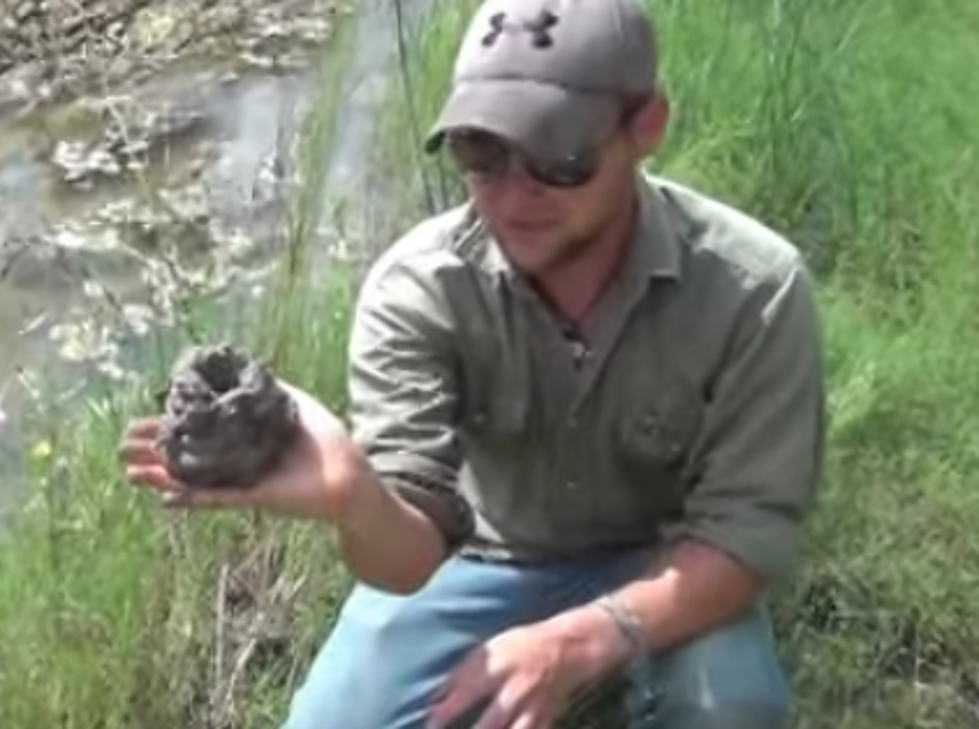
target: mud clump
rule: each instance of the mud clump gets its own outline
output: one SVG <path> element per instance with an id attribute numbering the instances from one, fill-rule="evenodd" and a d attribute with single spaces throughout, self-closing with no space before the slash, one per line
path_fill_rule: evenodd
<path id="1" fill-rule="evenodd" d="M 252 487 L 276 467 L 292 443 L 298 431 L 298 413 L 293 399 L 278 383 L 266 367 L 246 353 L 228 344 L 192 348 L 180 358 L 173 369 L 167 391 L 161 395 L 164 411 L 157 443 L 174 478 L 193 488 Z"/>

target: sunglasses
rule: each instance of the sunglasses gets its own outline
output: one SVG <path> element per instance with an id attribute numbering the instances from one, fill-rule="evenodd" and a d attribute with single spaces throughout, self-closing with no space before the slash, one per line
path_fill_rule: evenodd
<path id="1" fill-rule="evenodd" d="M 596 144 L 575 154 L 555 159 L 530 154 L 515 148 L 505 140 L 488 132 L 467 130 L 454 132 L 447 135 L 447 144 L 450 154 L 462 172 L 487 180 L 501 179 L 507 175 L 515 157 L 519 159 L 527 173 L 532 179 L 549 187 L 572 188 L 587 184 L 596 174 L 601 162 L 602 144 Z"/>
<path id="2" fill-rule="evenodd" d="M 570 155 L 555 159 L 529 153 L 516 148 L 505 140 L 486 131 L 469 129 L 450 132 L 446 138 L 449 152 L 462 172 L 487 180 L 501 179 L 509 173 L 513 159 L 517 158 L 532 179 L 546 186 L 558 188 L 573 188 L 582 186 L 590 182 L 600 168 L 604 148 L 612 141 L 612 137 L 598 140 L 590 146 Z M 625 128 L 651 98 L 648 94 L 623 98 L 617 128 Z"/>

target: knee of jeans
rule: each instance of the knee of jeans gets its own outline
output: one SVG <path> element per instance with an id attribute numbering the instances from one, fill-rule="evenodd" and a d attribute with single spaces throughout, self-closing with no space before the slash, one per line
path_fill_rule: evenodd
<path id="1" fill-rule="evenodd" d="M 328 729 L 335 727 L 346 729 L 417 729 L 424 726 L 427 698 L 432 690 L 432 677 L 407 675 L 397 670 L 396 665 L 373 662 L 362 665 L 334 665 L 332 672 L 326 665 L 312 672 L 293 697 L 286 722 L 281 729 Z M 336 675 L 340 671 L 345 671 L 345 675 Z"/>
<path id="2" fill-rule="evenodd" d="M 663 715 L 655 725 L 656 729 L 787 729 L 789 716 L 787 706 L 764 698 L 759 702 L 747 697 L 729 698 L 717 703 L 686 703 L 663 707 Z"/>
<path id="3" fill-rule="evenodd" d="M 762 615 L 754 615 L 745 620 L 694 641 L 664 657 L 654 674 L 659 685 L 653 693 L 658 694 L 657 704 L 664 716 L 657 727 L 664 726 L 668 729 L 782 729 L 786 724 L 789 711 L 789 689 L 776 653 L 767 622 Z"/>
<path id="4" fill-rule="evenodd" d="M 312 664 L 303 684 L 293 697 L 287 722 L 281 729 L 327 729 L 334 726 L 349 729 L 405 729 L 424 726 L 423 716 L 429 698 L 455 655 L 464 648 L 463 637 L 443 626 L 428 612 L 415 610 L 408 600 L 360 588 L 347 602 L 327 641 Z M 353 697 L 371 697 L 362 701 Z"/>

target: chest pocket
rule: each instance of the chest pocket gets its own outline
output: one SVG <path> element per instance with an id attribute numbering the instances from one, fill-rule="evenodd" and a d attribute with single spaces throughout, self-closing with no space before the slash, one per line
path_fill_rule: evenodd
<path id="1" fill-rule="evenodd" d="M 465 389 L 461 415 L 461 425 L 464 433 L 477 438 L 492 441 L 505 441 L 520 437 L 526 432 L 529 407 L 525 384 L 509 381 L 502 377 L 496 377 L 491 380 L 479 377 L 480 381 Z"/>
<path id="2" fill-rule="evenodd" d="M 691 454 L 702 416 L 703 406 L 692 389 L 679 384 L 682 380 L 672 377 L 659 382 L 670 382 L 670 390 L 652 393 L 648 389 L 623 408 L 614 431 L 615 450 L 620 471 L 627 481 L 636 508 L 647 514 L 668 518 L 680 515 L 685 497 L 694 476 L 694 466 Z"/>
<path id="3" fill-rule="evenodd" d="M 621 419 L 618 430 L 618 449 L 621 457 L 629 466 L 642 472 L 651 471 L 666 473 L 674 473 L 683 468 L 688 442 L 686 425 L 677 414 L 661 410 L 658 406 L 650 404 L 636 406 Z"/>
<path id="4" fill-rule="evenodd" d="M 530 374 L 525 353 L 520 347 L 505 343 L 498 337 L 488 336 L 484 332 L 466 339 L 460 359 L 462 363 L 462 401 L 460 411 L 460 425 L 462 433 L 487 445 L 518 442 L 529 430 L 530 399 Z"/>

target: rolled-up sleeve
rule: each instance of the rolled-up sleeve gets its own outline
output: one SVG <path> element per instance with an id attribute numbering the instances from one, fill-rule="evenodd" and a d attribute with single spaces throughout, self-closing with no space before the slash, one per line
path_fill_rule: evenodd
<path id="1" fill-rule="evenodd" d="M 356 303 L 348 353 L 348 412 L 353 436 L 382 482 L 427 515 L 440 528 L 450 548 L 457 548 L 470 534 L 474 526 L 470 510 L 455 486 L 462 457 L 454 426 L 458 404 L 458 367 L 451 335 L 452 321 L 433 278 L 419 265 L 408 265 L 407 261 L 383 259 L 366 276 Z"/>
<path id="2" fill-rule="evenodd" d="M 731 555 L 769 583 L 787 578 L 797 562 L 803 521 L 814 500 L 823 465 L 825 433 L 825 398 L 821 335 L 810 274 L 800 261 L 777 279 L 756 284 L 742 312 L 726 357 L 712 388 L 705 432 L 699 455 L 699 476 L 690 493 L 681 534 L 709 543 Z"/>

